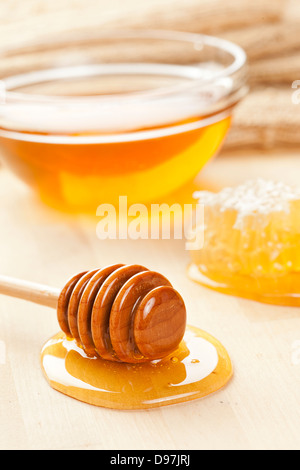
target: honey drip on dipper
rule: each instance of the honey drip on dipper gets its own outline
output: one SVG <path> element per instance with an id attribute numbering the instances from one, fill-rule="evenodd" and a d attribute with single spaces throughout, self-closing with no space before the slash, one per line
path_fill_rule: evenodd
<path id="1" fill-rule="evenodd" d="M 164 276 L 139 265 L 116 265 L 80 273 L 72 277 L 61 291 L 8 278 L 0 277 L 0 292 L 57 308 L 57 318 L 62 331 L 49 340 L 42 349 L 41 358 L 42 367 L 47 380 L 54 389 L 81 401 L 99 406 L 120 409 L 150 408 L 188 401 L 205 396 L 223 387 L 232 375 L 231 361 L 224 347 L 213 337 L 198 328 L 186 326 L 186 309 L 183 299 Z"/>

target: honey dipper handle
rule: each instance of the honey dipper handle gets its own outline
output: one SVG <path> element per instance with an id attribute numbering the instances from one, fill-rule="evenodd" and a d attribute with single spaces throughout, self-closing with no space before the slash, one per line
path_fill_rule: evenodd
<path id="1" fill-rule="evenodd" d="M 6 276 L 0 276 L 0 294 L 33 302 L 42 305 L 55 308 L 57 307 L 57 303 L 60 292 L 59 289 L 35 283 Z"/>

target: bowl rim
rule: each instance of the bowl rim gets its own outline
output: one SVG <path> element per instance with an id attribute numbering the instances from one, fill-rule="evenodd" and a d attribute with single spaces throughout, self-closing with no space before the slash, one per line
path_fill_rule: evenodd
<path id="1" fill-rule="evenodd" d="M 63 45 L 70 45 L 75 42 L 87 40 L 116 39 L 126 38 L 127 39 L 152 39 L 174 41 L 179 41 L 189 43 L 200 44 L 202 47 L 207 45 L 228 53 L 233 57 L 233 62 L 219 71 L 212 71 L 208 77 L 195 78 L 188 83 L 157 87 L 148 90 L 138 91 L 115 95 L 111 94 L 80 96 L 79 97 L 68 95 L 50 95 L 18 92 L 7 89 L 7 84 L 9 80 L 30 73 L 10 75 L 0 80 L 0 104 L 5 104 L 6 101 L 33 102 L 40 102 L 52 103 L 56 102 L 73 103 L 81 103 L 93 101 L 96 105 L 97 103 L 109 100 L 138 100 L 153 99 L 158 96 L 160 98 L 164 95 L 168 96 L 182 91 L 183 87 L 187 90 L 197 86 L 198 89 L 212 83 L 216 80 L 232 76 L 244 68 L 247 63 L 247 55 L 243 48 L 236 44 L 220 37 L 203 34 L 179 31 L 155 29 L 125 29 L 121 30 L 107 30 L 100 32 L 91 32 L 82 34 L 76 33 L 61 35 L 57 38 L 49 37 L 42 40 L 37 43 L 33 42 L 28 42 L 21 47 L 12 47 L 0 52 L 0 56 L 14 51 L 15 50 L 20 53 L 28 48 L 38 46 L 38 48 Z M 79 68 L 76 65 L 71 67 L 58 67 L 54 70 L 73 69 Z"/>

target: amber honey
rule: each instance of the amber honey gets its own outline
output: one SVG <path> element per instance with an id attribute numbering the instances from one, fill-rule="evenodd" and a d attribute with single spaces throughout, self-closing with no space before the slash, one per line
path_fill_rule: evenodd
<path id="1" fill-rule="evenodd" d="M 134 135 L 130 136 L 128 141 L 101 143 L 89 143 L 87 135 L 70 136 L 70 143 L 61 143 L 51 135 L 19 133 L 19 138 L 1 138 L 0 142 L 8 163 L 14 172 L 36 189 L 44 202 L 61 210 L 72 211 L 95 211 L 99 204 L 106 203 L 117 205 L 119 196 L 127 196 L 129 204 L 136 203 L 151 203 L 157 201 L 163 202 L 164 198 L 194 178 L 200 170 L 215 153 L 224 139 L 230 124 L 229 116 L 204 127 L 173 134 L 175 125 L 165 127 L 164 136 L 135 140 Z M 187 128 L 193 127 L 193 122 L 185 122 Z M 177 126 L 185 126 L 182 122 Z M 146 138 L 148 132 L 144 132 Z"/>
<path id="2" fill-rule="evenodd" d="M 239 97 L 233 92 L 234 80 L 228 77 L 206 82 L 206 78 L 222 72 L 222 67 L 217 63 L 190 66 L 176 65 L 131 63 L 127 64 L 105 64 L 43 70 L 10 77 L 4 80 L 2 94 L 0 88 L 0 136 L 1 154 L 6 164 L 23 180 L 34 188 L 44 202 L 61 210 L 71 212 L 95 212 L 99 204 L 108 203 L 118 206 L 119 196 L 126 196 L 129 204 L 140 203 L 144 204 L 161 203 L 173 198 L 173 202 L 179 202 L 177 193 L 194 179 L 205 164 L 216 154 L 230 126 L 232 110 Z"/>
<path id="3" fill-rule="evenodd" d="M 247 91 L 246 78 L 246 55 L 240 47 L 223 39 L 182 32 L 135 30 L 129 31 L 94 31 L 88 34 L 50 38 L 44 43 L 22 45 L 22 51 L 11 49 L 1 58 L 0 95 L 0 135 L 1 155 L 13 172 L 35 189 L 44 202 L 61 210 L 71 212 L 95 212 L 100 203 L 118 204 L 119 196 L 127 196 L 128 204 L 173 203 L 191 203 L 191 189 L 188 200 L 181 201 L 183 188 L 191 183 L 202 168 L 218 150 L 228 130 L 233 109 Z"/>
<path id="4" fill-rule="evenodd" d="M 100 358 L 88 357 L 76 343 L 74 339 L 68 339 L 64 333 L 59 333 L 46 343 L 41 354 L 42 367 L 47 380 L 53 388 L 75 399 L 94 405 L 108 408 L 123 409 L 147 409 L 185 402 L 207 396 L 225 386 L 232 376 L 232 365 L 227 352 L 220 342 L 207 333 L 197 328 L 188 326 L 186 331 L 185 336 L 178 349 L 168 356 L 159 360 L 138 364 L 121 363 L 104 360 Z"/>

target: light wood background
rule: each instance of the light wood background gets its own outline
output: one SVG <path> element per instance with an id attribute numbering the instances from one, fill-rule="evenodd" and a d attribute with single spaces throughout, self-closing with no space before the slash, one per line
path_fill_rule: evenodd
<path id="1" fill-rule="evenodd" d="M 142 241 L 118 240 L 99 241 L 96 235 L 96 220 L 78 217 L 67 220 L 38 203 L 26 188 L 3 169 L 0 174 L 0 189 L 1 207 L 0 216 L 1 238 L 0 249 L 1 273 L 60 287 L 73 272 L 117 262 L 143 264 L 166 275 L 183 296 L 188 307 L 188 322 L 204 329 L 221 340 L 230 353 L 235 371 L 234 377 L 226 388 L 204 399 L 186 404 L 147 411 L 116 411 L 94 407 L 74 400 L 51 389 L 42 375 L 39 359 L 41 345 L 58 330 L 55 311 L 18 300 L 0 297 L 0 370 L 1 380 L 0 403 L 0 448 L 11 449 L 200 449 L 237 448 L 258 449 L 299 448 L 300 424 L 300 355 L 299 351 L 300 329 L 300 309 L 265 305 L 216 293 L 195 284 L 186 278 L 185 268 L 189 258 L 182 241 Z M 220 155 L 205 168 L 201 180 L 214 184 L 237 183 L 251 176 L 275 177 L 297 182 L 300 169 L 300 154 L 279 153 L 247 155 Z"/>
<path id="2" fill-rule="evenodd" d="M 187 279 L 185 271 L 189 258 L 182 241 L 138 241 L 122 240 L 100 241 L 96 235 L 97 218 L 88 219 L 82 216 L 65 218 L 40 204 L 26 187 L 2 168 L 0 174 L 0 273 L 59 287 L 75 272 L 116 262 L 143 264 L 166 275 L 183 296 L 188 307 L 188 322 L 202 328 L 218 338 L 230 353 L 235 371 L 233 379 L 224 389 L 204 399 L 185 404 L 146 411 L 117 411 L 93 407 L 60 394 L 49 387 L 41 372 L 39 357 L 42 344 L 58 330 L 55 311 L 5 297 L 0 297 L 0 449 L 241 449 L 295 449 L 300 447 L 300 309 L 265 305 L 216 293 L 199 286 Z M 201 173 L 201 184 L 216 187 L 243 182 L 246 178 L 261 176 L 299 183 L 300 165 L 300 150 L 277 149 L 272 151 L 234 151 L 219 154 Z"/>

